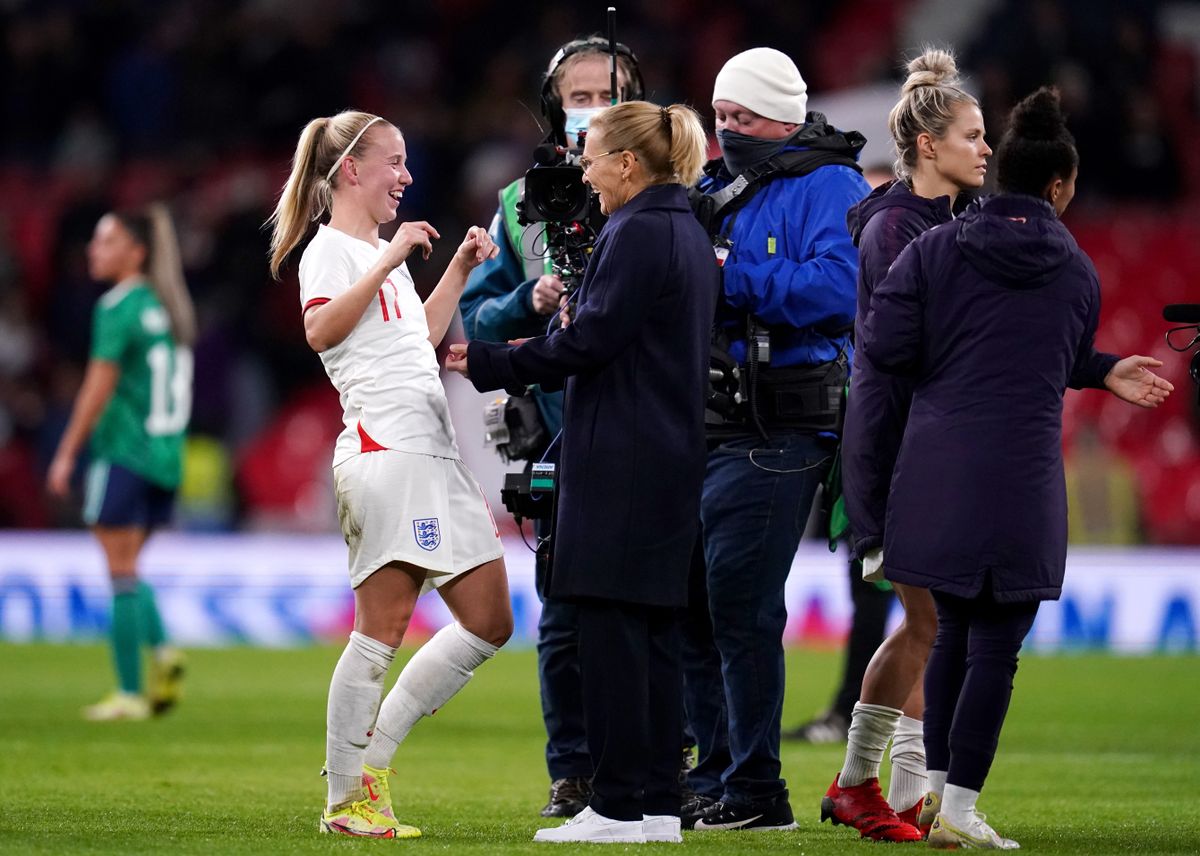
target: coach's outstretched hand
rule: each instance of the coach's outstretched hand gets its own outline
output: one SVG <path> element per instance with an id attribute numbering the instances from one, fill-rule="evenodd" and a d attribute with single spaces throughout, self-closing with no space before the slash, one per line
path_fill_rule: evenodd
<path id="1" fill-rule="evenodd" d="M 468 361 L 467 352 L 468 346 L 465 344 L 450 344 L 445 363 L 446 370 L 452 372 L 461 374 L 464 378 L 469 378 Z"/>

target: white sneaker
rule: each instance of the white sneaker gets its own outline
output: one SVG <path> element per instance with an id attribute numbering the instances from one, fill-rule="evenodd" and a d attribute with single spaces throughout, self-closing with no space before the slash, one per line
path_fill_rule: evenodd
<path id="1" fill-rule="evenodd" d="M 534 842 L 547 843 L 583 842 L 588 843 L 644 843 L 648 840 L 643 832 L 643 821 L 623 821 L 607 818 L 595 812 L 589 807 L 585 807 L 580 813 L 559 827 L 538 830 L 533 838 Z"/>
<path id="2" fill-rule="evenodd" d="M 935 849 L 989 849 L 1010 850 L 1021 849 L 1016 841 L 1002 837 L 986 823 L 986 816 L 975 810 L 967 823 L 960 824 L 949 821 L 944 813 L 938 813 L 931 828 L 928 839 L 928 846 Z"/>
<path id="3" fill-rule="evenodd" d="M 118 691 L 114 691 L 99 702 L 83 708 L 82 712 L 84 719 L 91 721 L 147 720 L 151 714 L 151 708 L 146 699 L 140 695 Z"/>
<path id="4" fill-rule="evenodd" d="M 682 843 L 681 826 L 681 820 L 679 816 L 671 815 L 643 815 L 642 823 L 645 840 L 651 842 Z"/>

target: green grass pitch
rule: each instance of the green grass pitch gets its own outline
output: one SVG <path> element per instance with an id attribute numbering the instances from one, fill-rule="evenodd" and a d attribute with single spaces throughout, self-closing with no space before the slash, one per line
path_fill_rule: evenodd
<path id="1" fill-rule="evenodd" d="M 393 789 L 401 819 L 425 830 L 417 841 L 362 841 L 318 835 L 325 693 L 339 649 L 264 650 L 234 649 L 192 651 L 186 701 L 168 716 L 146 723 L 91 724 L 80 720 L 79 707 L 100 697 L 112 684 L 106 650 L 100 646 L 0 645 L 0 852 L 28 854 L 271 854 L 409 851 L 494 854 L 594 852 L 594 846 L 536 845 L 530 842 L 546 792 L 534 657 L 531 651 L 501 652 L 448 707 L 418 726 L 396 757 Z M 1020 840 L 1024 852 L 1044 854 L 1200 853 L 1200 660 L 1194 657 L 1115 658 L 1086 656 L 1025 657 L 997 762 L 980 805 L 1002 833 Z M 696 853 L 862 854 L 874 848 L 846 829 L 818 823 L 819 800 L 841 761 L 842 748 L 784 744 L 783 763 L 800 829 L 790 833 L 685 833 L 685 848 Z M 841 658 L 832 652 L 790 652 L 785 725 L 807 717 L 828 702 Z"/>

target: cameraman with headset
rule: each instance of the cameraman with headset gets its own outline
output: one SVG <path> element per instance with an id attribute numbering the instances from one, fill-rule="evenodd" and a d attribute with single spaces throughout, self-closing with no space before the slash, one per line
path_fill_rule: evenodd
<path id="1" fill-rule="evenodd" d="M 698 829 L 792 829 L 795 823 L 780 765 L 780 722 L 784 692 L 784 586 L 817 489 L 830 469 L 838 441 L 856 301 L 857 254 L 846 225 L 847 210 L 870 191 L 856 160 L 865 141 L 859 133 L 837 131 L 818 113 L 807 113 L 806 84 L 789 56 L 769 48 L 755 48 L 732 57 L 716 76 L 712 100 L 723 158 L 708 163 L 692 203 L 712 239 L 724 282 L 714 330 L 708 427 L 709 453 L 701 510 L 702 533 L 694 560 L 684 652 L 686 713 L 699 747 L 698 763 L 687 779 L 696 796 L 683 806 L 683 824 Z"/>
<path id="2" fill-rule="evenodd" d="M 545 335 L 551 325 L 558 326 L 556 315 L 564 301 L 564 283 L 552 270 L 543 225 L 521 225 L 517 208 L 525 190 L 523 176 L 499 191 L 499 205 L 489 231 L 500 253 L 471 271 L 460 305 L 466 338 L 495 342 Z M 589 803 L 592 771 L 584 729 L 579 670 L 577 606 L 545 595 L 546 557 L 540 549 L 536 561 L 536 587 L 543 604 L 538 629 L 538 665 L 543 717 L 547 734 L 546 759 L 551 782 L 549 801 L 540 814 L 545 817 L 573 817 Z M 562 151 L 583 149 L 581 136 L 593 115 L 612 104 L 609 39 L 595 35 L 566 43 L 553 55 L 543 79 L 540 108 L 551 129 L 538 154 L 540 160 L 562 160 Z M 636 58 L 627 46 L 616 43 L 620 101 L 641 100 L 645 91 Z M 532 394 L 549 442 L 559 431 L 562 423 L 562 393 L 535 390 Z M 535 532 L 539 543 L 550 534 L 552 521 L 535 521 Z M 540 460 L 546 444 L 530 453 L 530 460 Z"/>

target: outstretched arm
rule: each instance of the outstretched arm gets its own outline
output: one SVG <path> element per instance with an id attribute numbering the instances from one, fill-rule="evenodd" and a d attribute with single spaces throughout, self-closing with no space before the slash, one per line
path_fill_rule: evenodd
<path id="1" fill-rule="evenodd" d="M 1120 399 L 1143 408 L 1155 408 L 1164 402 L 1174 388 L 1170 382 L 1151 371 L 1150 367 L 1158 367 L 1162 365 L 1161 361 L 1151 357 L 1136 355 L 1132 355 L 1117 362 L 1104 378 L 1104 386 Z"/>

